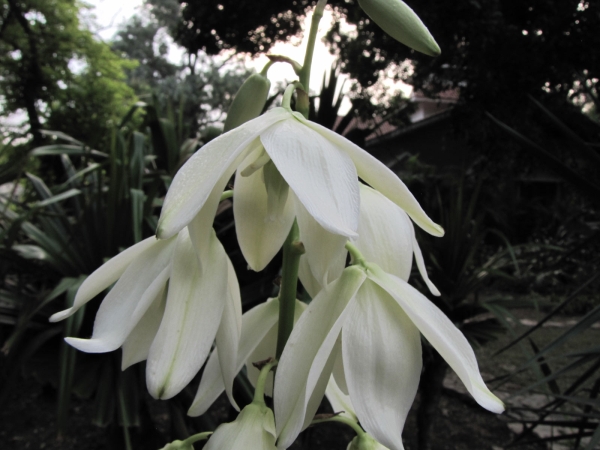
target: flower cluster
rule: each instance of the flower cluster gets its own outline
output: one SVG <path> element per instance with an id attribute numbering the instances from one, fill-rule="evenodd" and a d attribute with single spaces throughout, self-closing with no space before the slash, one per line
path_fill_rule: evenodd
<path id="1" fill-rule="evenodd" d="M 422 366 L 421 335 L 445 358 L 477 402 L 489 411 L 503 412 L 503 403 L 490 392 L 481 378 L 473 350 L 461 332 L 431 301 L 407 283 L 413 260 L 432 295 L 440 294 L 427 275 L 424 259 L 416 239 L 413 223 L 434 236 L 443 236 L 443 230 L 429 218 L 406 186 L 390 169 L 348 140 L 294 112 L 284 100 L 284 104 L 241 124 L 200 148 L 176 174 L 165 198 L 156 234 L 121 253 L 96 270 L 82 284 L 70 309 L 53 315 L 51 321 L 62 320 L 114 284 L 99 308 L 91 339 L 67 338 L 67 343 L 85 352 L 106 352 L 123 348 L 123 369 L 145 359 L 148 390 L 155 398 L 168 399 L 179 393 L 206 364 L 190 415 L 203 414 L 224 390 L 233 406 L 239 410 L 232 393 L 233 378 L 246 366 L 248 378 L 258 388 L 254 403 L 245 407 L 234 422 L 219 427 L 205 448 L 289 448 L 300 432 L 310 424 L 325 394 L 335 408 L 346 411 L 345 418 L 361 424 L 358 435 L 349 445 L 349 449 L 403 449 L 401 431 L 416 393 Z M 258 371 L 251 363 L 276 356 L 283 298 L 270 299 L 243 314 L 235 271 L 212 227 L 219 201 L 232 176 L 235 224 L 239 245 L 249 267 L 259 272 L 275 257 L 296 222 L 303 251 L 296 274 L 313 300 L 309 305 L 296 300 L 292 308 L 294 327 L 279 359 L 275 377 L 267 370 Z M 440 49 L 413 11 L 400 1 L 360 0 L 360 4 L 376 23 L 398 40 L 428 54 L 438 54 Z M 263 393 L 274 397 L 274 412 L 263 403 Z M 235 115 L 242 122 L 259 111 Z M 172 448 L 183 448 L 189 444 L 177 441 Z"/>

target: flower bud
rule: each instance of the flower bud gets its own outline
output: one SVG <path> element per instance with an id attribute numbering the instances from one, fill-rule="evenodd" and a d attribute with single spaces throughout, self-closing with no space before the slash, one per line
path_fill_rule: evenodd
<path id="1" fill-rule="evenodd" d="M 226 132 L 241 125 L 246 122 L 259 116 L 263 110 L 265 106 L 270 88 L 270 80 L 262 73 L 257 73 L 250 76 L 242 85 L 235 96 L 226 118 L 223 131 Z"/>
<path id="2" fill-rule="evenodd" d="M 205 447 L 206 450 L 245 450 L 249 448 L 257 450 L 277 450 L 275 445 L 276 435 L 273 413 L 268 407 L 263 404 L 253 402 L 245 407 L 240 413 L 234 422 L 220 425 L 210 439 Z"/>
<path id="3" fill-rule="evenodd" d="M 382 445 L 365 432 L 364 434 L 356 436 L 347 447 L 347 450 L 389 450 Z"/>
<path id="4" fill-rule="evenodd" d="M 441 54 L 441 50 L 427 28 L 413 10 L 401 0 L 358 0 L 359 5 L 369 17 L 389 35 L 400 42 L 418 51 L 430 56 L 437 56 Z"/>

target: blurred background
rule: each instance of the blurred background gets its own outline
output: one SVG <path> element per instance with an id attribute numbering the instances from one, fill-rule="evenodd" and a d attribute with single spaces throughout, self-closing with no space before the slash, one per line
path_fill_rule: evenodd
<path id="1" fill-rule="evenodd" d="M 404 432 L 406 449 L 600 449 L 600 106 L 598 94 L 600 71 L 600 2 L 573 0 L 457 0 L 453 2 L 414 0 L 408 2 L 434 35 L 443 52 L 437 59 L 418 54 L 385 35 L 352 0 L 330 0 L 321 26 L 310 92 L 312 99 L 311 119 L 346 136 L 386 164 L 403 179 L 432 218 L 447 230 L 442 240 L 419 234 L 429 274 L 443 295 L 433 300 L 467 336 L 477 353 L 485 381 L 507 403 L 507 412 L 499 417 L 478 408 L 440 356 L 424 342 L 424 368 L 419 393 Z M 99 355 L 82 354 L 63 344 L 63 336 L 89 337 L 102 295 L 64 323 L 50 324 L 47 317 L 69 305 L 83 279 L 113 255 L 154 233 L 164 194 L 174 174 L 191 154 L 219 134 L 234 94 L 245 79 L 268 63 L 265 54 L 280 54 L 303 61 L 302 31 L 308 27 L 313 2 L 305 0 L 203 1 L 149 0 L 0 0 L 0 447 L 10 449 L 158 449 L 170 441 L 213 428 L 237 415 L 224 398 L 199 419 L 185 416 L 200 378 L 171 401 L 151 400 L 144 386 L 144 362 L 120 371 L 120 351 Z M 220 206 L 214 226 L 237 270 L 245 311 L 277 293 L 280 255 L 262 273 L 249 272 L 237 246 L 230 200 Z M 353 434 L 339 424 L 313 426 L 302 434 L 294 449 L 345 449 Z M 287 82 L 295 80 L 292 68 L 279 62 L 269 70 L 272 86 L 267 107 L 277 106 Z M 236 379 L 235 394 L 241 404 L 251 400 L 251 387 L 243 372 Z M 416 275 L 410 281 L 427 294 Z"/>

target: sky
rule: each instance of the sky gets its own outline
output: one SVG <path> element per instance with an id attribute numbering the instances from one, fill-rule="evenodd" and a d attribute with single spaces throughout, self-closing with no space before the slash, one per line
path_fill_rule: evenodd
<path id="1" fill-rule="evenodd" d="M 89 12 L 95 16 L 97 34 L 104 40 L 110 40 L 117 30 L 119 25 L 135 14 L 143 4 L 143 0 L 85 0 L 89 5 L 95 8 Z M 313 62 L 313 69 L 310 86 L 311 91 L 316 92 L 320 91 L 323 74 L 329 70 L 335 58 L 322 42 L 322 38 L 330 27 L 332 16 L 331 12 L 326 10 L 320 24 Z M 306 46 L 306 38 L 301 43 L 299 39 L 292 39 L 291 43 L 278 43 L 270 50 L 270 54 L 280 54 L 292 58 L 301 63 L 303 59 Z M 273 65 L 269 71 L 269 77 L 274 87 L 279 81 L 290 82 L 298 79 L 288 64 L 279 63 Z M 248 66 L 258 71 L 262 70 L 268 59 L 264 54 L 247 62 Z M 169 54 L 170 59 L 178 63 L 183 52 L 174 45 Z M 312 14 L 308 14 L 302 29 L 308 30 Z M 348 101 L 343 108 L 347 110 L 350 106 Z M 346 83 L 345 88 L 349 88 L 349 83 Z"/>

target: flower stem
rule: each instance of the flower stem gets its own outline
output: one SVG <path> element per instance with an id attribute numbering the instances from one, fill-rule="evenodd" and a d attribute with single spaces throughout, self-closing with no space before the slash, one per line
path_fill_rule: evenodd
<path id="1" fill-rule="evenodd" d="M 283 254 L 282 277 L 279 298 L 280 305 L 276 356 L 278 360 L 293 329 L 299 264 L 300 257 L 304 252 L 299 239 L 299 230 L 296 219 L 283 246 Z M 306 91 L 307 100 L 314 49 L 319 23 L 328 0 L 319 0 L 313 13 L 304 62 L 300 75 L 300 83 Z M 309 106 L 308 101 L 297 101 L 297 110 L 308 119 Z M 287 86 L 282 105 L 289 107 L 291 97 L 296 87 Z"/>
<path id="2" fill-rule="evenodd" d="M 324 419 L 318 419 L 311 421 L 311 425 L 328 422 L 337 422 L 342 423 L 350 427 L 360 436 L 364 435 L 366 432 L 362 429 L 358 423 L 351 419 L 344 416 L 338 415 Z"/>
<path id="3" fill-rule="evenodd" d="M 263 405 L 265 404 L 264 399 L 264 393 L 266 381 L 269 374 L 273 367 L 277 365 L 278 361 L 276 359 L 272 359 L 272 360 L 268 362 L 261 368 L 259 376 L 257 380 L 253 399 L 253 403 L 257 403 Z"/>
<path id="4" fill-rule="evenodd" d="M 182 442 L 182 446 L 185 447 L 186 445 L 190 445 L 190 446 L 196 442 L 208 439 L 209 436 L 213 434 L 213 432 L 205 432 L 197 434 L 196 434 L 189 437 Z"/>
<path id="5" fill-rule="evenodd" d="M 225 200 L 233 197 L 233 190 L 227 190 L 223 192 L 221 196 L 220 201 L 224 201 Z"/>
<path id="6" fill-rule="evenodd" d="M 367 263 L 363 255 L 362 254 L 355 245 L 349 242 L 345 243 L 345 248 L 348 250 L 351 257 L 351 264 L 354 265 L 359 265 L 363 267 L 366 267 L 366 263 Z"/>
<path id="7" fill-rule="evenodd" d="M 305 88 L 308 95 L 310 87 L 309 87 L 314 50 L 319 23 L 323 15 L 324 10 L 328 0 L 319 0 L 313 13 L 305 57 L 301 73 L 300 74 L 300 82 Z M 301 105 L 304 107 L 298 110 L 308 119 L 308 105 Z"/>
<path id="8" fill-rule="evenodd" d="M 279 316 L 278 333 L 276 357 L 279 359 L 293 328 L 299 265 L 300 256 L 305 252 L 299 241 L 299 228 L 296 220 L 295 220 L 283 246 L 283 261 L 281 283 L 279 295 Z"/>

